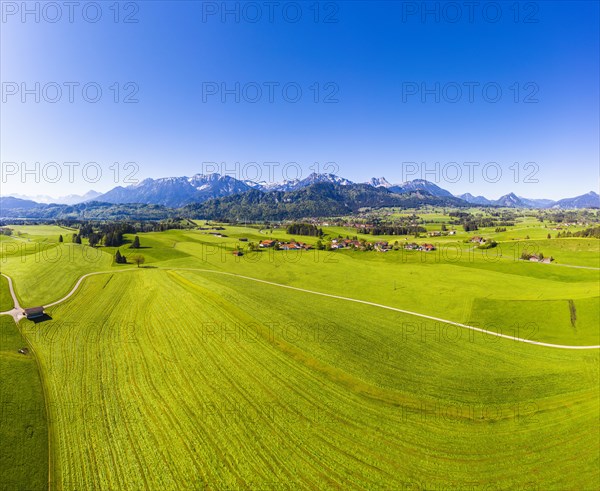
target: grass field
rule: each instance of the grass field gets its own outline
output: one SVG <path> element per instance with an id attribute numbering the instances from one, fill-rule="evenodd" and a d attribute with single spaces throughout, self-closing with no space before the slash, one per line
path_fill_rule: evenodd
<path id="1" fill-rule="evenodd" d="M 485 254 L 464 241 L 470 234 L 438 239 L 452 246 L 435 252 L 265 251 L 234 257 L 231 253 L 241 237 L 257 242 L 268 236 L 289 240 L 284 231 L 225 226 L 223 238 L 195 229 L 139 234 L 143 249 L 119 248 L 123 254 L 143 253 L 146 268 L 113 264 L 114 248 L 98 248 L 58 242 L 58 226 L 19 227 L 20 237 L 2 239 L 2 272 L 12 277 L 22 306 L 47 305 L 67 294 L 81 275 L 96 271 L 108 272 L 87 278 L 73 297 L 47 311 L 51 319 L 36 324 L 23 319 L 18 326 L 35 351 L 22 359 L 40 366 L 49 409 L 52 489 L 484 489 L 492 482 L 499 489 L 600 489 L 599 350 L 564 350 L 521 343 L 377 307 L 292 290 L 219 273 L 229 273 L 390 306 L 532 340 L 567 345 L 599 345 L 599 241 L 590 239 L 546 239 L 531 226 L 529 235 L 546 255 L 555 255 L 557 264 L 538 264 L 517 260 L 524 242 L 507 239 L 500 258 L 494 249 Z M 49 468 L 47 454 L 30 452 L 25 456 L 44 473 Z M 341 229 L 325 228 L 329 236 L 346 235 Z M 11 318 L 4 316 L 2 325 L 15 327 Z M 313 244 L 316 238 L 294 237 Z"/>
<path id="2" fill-rule="evenodd" d="M 496 482 L 502 489 L 522 488 L 534 482 L 546 489 L 589 488 L 599 481 L 597 462 L 598 434 L 588 430 L 597 424 L 599 388 L 594 368 L 599 353 L 562 351 L 476 336 L 453 339 L 455 331 L 445 336 L 442 326 L 425 326 L 440 334 L 425 338 L 412 331 L 413 318 L 379 309 L 322 298 L 306 298 L 306 294 L 204 273 L 143 270 L 132 273 L 91 277 L 76 298 L 51 310 L 52 321 L 44 323 L 44 335 L 33 341 L 48 381 L 49 399 L 61 402 L 50 407 L 56 431 L 54 479 L 65 489 L 84 487 L 131 489 L 237 488 L 248 484 L 299 489 L 383 489 L 418 482 L 434 487 L 449 482 Z M 570 465 L 546 465 L 566 453 L 579 456 Z"/>
<path id="3" fill-rule="evenodd" d="M 48 475 L 48 433 L 44 398 L 40 377 L 36 363 L 31 353 L 27 355 L 19 354 L 18 350 L 28 346 L 16 327 L 12 317 L 0 316 L 0 477 L 0 489 L 4 491 L 24 490 L 37 491 L 47 489 Z"/>
<path id="4" fill-rule="evenodd" d="M 2 260 L 2 271 L 15 279 L 14 284 L 15 291 L 20 303 L 24 307 L 30 307 L 47 303 L 52 300 L 56 300 L 69 291 L 74 285 L 77 279 L 84 274 L 95 271 L 101 271 L 109 268 L 113 261 L 112 256 L 100 250 L 76 244 L 64 244 L 39 242 L 31 243 L 15 243 L 16 247 L 5 247 L 5 253 Z"/>
<path id="5" fill-rule="evenodd" d="M 11 310 L 13 307 L 13 301 L 9 289 L 8 280 L 4 276 L 0 276 L 0 312 Z"/>
<path id="6" fill-rule="evenodd" d="M 432 253 L 397 251 L 387 253 L 344 251 L 265 251 L 236 258 L 230 252 L 239 244 L 238 237 L 254 238 L 259 230 L 239 227 L 227 227 L 225 239 L 197 231 L 176 231 L 142 234 L 142 249 L 138 250 L 146 257 L 146 265 L 158 267 L 194 267 L 233 272 L 253 277 L 339 295 L 349 296 L 455 321 L 476 323 L 482 327 L 512 334 L 527 325 L 535 324 L 536 340 L 557 342 L 563 334 L 565 342 L 577 344 L 599 344 L 598 330 L 581 328 L 573 332 L 569 318 L 557 328 L 556 319 L 547 324 L 540 321 L 547 301 L 574 301 L 580 321 L 589 326 L 600 323 L 599 305 L 598 270 L 561 267 L 556 264 L 534 264 L 518 260 L 520 249 L 482 251 L 473 249 L 472 244 L 456 243 L 457 247 L 440 248 Z M 1 270 L 14 277 L 18 297 L 24 307 L 56 301 L 67 293 L 82 274 L 95 271 L 117 270 L 127 266 L 113 264 L 114 248 L 92 248 L 71 244 L 52 244 L 41 250 L 25 248 L 4 256 Z M 592 265 L 592 256 L 599 256 L 598 241 L 579 239 L 552 239 L 556 248 L 564 247 L 572 264 L 581 253 L 580 265 Z M 524 301 L 531 302 L 517 316 L 511 312 Z M 121 250 L 126 256 L 134 251 L 122 246 Z M 541 250 L 550 250 L 544 245 Z"/>

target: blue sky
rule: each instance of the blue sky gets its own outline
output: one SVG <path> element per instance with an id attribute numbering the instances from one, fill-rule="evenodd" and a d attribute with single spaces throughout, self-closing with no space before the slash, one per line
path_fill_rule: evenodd
<path id="1" fill-rule="evenodd" d="M 110 188 L 144 178 L 186 175 L 216 169 L 239 178 L 261 177 L 268 181 L 296 176 L 298 165 L 305 176 L 313 169 L 330 170 L 357 182 L 384 175 L 391 182 L 423 177 L 457 194 L 469 192 L 494 198 L 512 191 L 526 197 L 555 199 L 597 190 L 599 169 L 599 2 L 519 2 L 482 2 L 470 12 L 465 2 L 282 2 L 270 4 L 262 2 L 142 2 L 121 2 L 117 13 L 113 2 L 99 2 L 100 10 L 73 8 L 57 1 L 60 11 L 32 1 L 24 18 L 20 2 L 2 2 L 1 36 L 2 105 L 0 158 L 3 164 L 2 193 L 56 196 Z M 73 83 L 73 101 L 69 102 L 68 83 Z M 98 87 L 103 91 L 97 103 L 93 101 Z"/>

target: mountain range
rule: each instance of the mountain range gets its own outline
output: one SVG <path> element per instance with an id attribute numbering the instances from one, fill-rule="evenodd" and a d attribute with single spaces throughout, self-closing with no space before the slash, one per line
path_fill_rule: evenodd
<path id="1" fill-rule="evenodd" d="M 32 201 L 43 204 L 63 204 L 72 205 L 97 199 L 102 193 L 91 190 L 83 195 L 79 195 L 73 194 L 60 197 L 57 198 L 46 195 L 26 196 L 27 195 L 12 194 L 11 197 Z"/>
<path id="2" fill-rule="evenodd" d="M 230 176 L 215 174 L 197 174 L 190 177 L 171 177 L 155 179 L 150 178 L 126 187 L 118 186 L 103 194 L 92 191 L 82 196 L 72 195 L 61 198 L 53 203 L 69 205 L 93 201 L 118 205 L 133 203 L 149 205 L 159 205 L 170 208 L 177 208 L 204 203 L 208 201 L 240 195 L 253 191 L 266 194 L 275 193 L 272 198 L 283 197 L 282 193 L 296 192 L 320 184 L 330 184 L 340 189 L 362 190 L 363 194 L 369 189 L 382 190 L 381 197 L 388 195 L 409 195 L 413 201 L 417 196 L 425 203 L 427 196 L 444 199 L 447 206 L 466 206 L 470 205 L 522 208 L 583 208 L 600 207 L 600 196 L 592 191 L 584 195 L 555 201 L 544 199 L 529 199 L 509 193 L 496 200 L 490 200 L 482 196 L 474 196 L 468 193 L 457 196 L 429 181 L 420 179 L 405 182 L 401 184 L 392 184 L 383 177 L 373 178 L 366 183 L 355 183 L 345 178 L 332 174 L 324 173 L 320 174 L 314 173 L 303 179 L 288 180 L 278 183 L 243 181 Z M 23 196 L 9 196 L 0 199 L 0 207 L 4 209 L 29 209 L 48 202 L 48 197 L 43 196 L 33 199 Z M 373 202 L 387 202 L 378 198 Z"/>
<path id="3" fill-rule="evenodd" d="M 374 187 L 368 184 L 343 184 L 336 182 L 320 181 L 292 191 L 272 191 L 266 192 L 256 189 L 243 193 L 187 205 L 181 209 L 181 214 L 188 218 L 205 218 L 222 221 L 232 220 L 237 221 L 278 220 L 308 217 L 341 216 L 357 212 L 365 208 L 397 207 L 406 208 L 414 208 L 424 205 L 451 207 L 465 207 L 469 204 L 455 197 L 435 196 L 425 191 L 413 190 L 402 193 L 394 193 L 383 187 Z"/>

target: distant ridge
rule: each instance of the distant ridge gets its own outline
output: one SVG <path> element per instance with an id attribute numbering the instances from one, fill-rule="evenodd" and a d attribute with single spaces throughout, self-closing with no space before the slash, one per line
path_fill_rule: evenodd
<path id="1" fill-rule="evenodd" d="M 25 199 L 17 198 L 10 196 L 6 197 L 0 197 L 0 211 L 10 209 L 20 209 L 27 210 L 41 206 L 34 201 Z"/>
<path id="2" fill-rule="evenodd" d="M 450 192 L 444 189 L 429 181 L 421 179 L 416 179 L 412 181 L 407 181 L 400 185 L 394 185 L 388 188 L 392 191 L 398 193 L 403 193 L 415 191 L 424 191 L 434 196 L 443 197 L 454 197 Z"/>
<path id="3" fill-rule="evenodd" d="M 482 205 L 491 205 L 493 201 L 491 201 L 486 198 L 482 196 L 473 196 L 473 195 L 469 193 L 465 193 L 457 196 L 458 198 L 462 199 L 471 204 Z"/>
<path id="4" fill-rule="evenodd" d="M 56 198 L 46 195 L 28 196 L 16 194 L 11 195 L 12 197 L 26 200 L 35 201 L 36 203 L 47 204 L 55 203 L 56 204 L 66 204 L 71 205 L 81 203 L 95 199 L 102 194 L 93 190 L 91 190 L 83 195 L 72 194 Z"/>
<path id="5" fill-rule="evenodd" d="M 563 199 L 552 203 L 551 207 L 554 208 L 568 209 L 573 208 L 600 208 L 600 195 L 594 191 L 590 191 L 590 192 L 576 197 Z"/>
<path id="6" fill-rule="evenodd" d="M 103 194 L 91 191 L 82 196 L 72 195 L 61 198 L 65 204 L 75 204 L 92 200 L 113 204 L 121 204 L 134 203 L 150 205 L 159 205 L 171 208 L 177 208 L 210 200 L 243 194 L 253 190 L 265 193 L 298 191 L 313 185 L 325 183 L 345 187 L 367 186 L 374 189 L 382 189 L 400 195 L 418 193 L 413 196 L 430 196 L 449 199 L 454 204 L 519 208 L 600 208 L 600 196 L 592 191 L 583 195 L 556 201 L 545 199 L 530 199 L 518 196 L 514 193 L 509 193 L 495 200 L 467 193 L 456 196 L 434 183 L 423 179 L 417 179 L 399 184 L 390 183 L 385 177 L 374 177 L 365 183 L 359 184 L 331 173 L 313 173 L 303 179 L 294 179 L 276 183 L 255 182 L 248 180 L 239 180 L 231 176 L 214 173 L 211 174 L 196 174 L 190 177 L 168 177 L 156 179 L 148 178 L 139 183 L 124 187 L 118 186 Z M 4 209 L 28 208 L 39 203 L 20 196 L 11 199 L 21 199 L 24 203 L 17 201 L 3 201 Z"/>

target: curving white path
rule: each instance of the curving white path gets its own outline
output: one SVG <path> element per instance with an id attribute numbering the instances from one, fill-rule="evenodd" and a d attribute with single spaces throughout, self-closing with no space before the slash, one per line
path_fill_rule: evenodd
<path id="1" fill-rule="evenodd" d="M 562 349 L 581 350 L 600 349 L 600 345 L 588 345 L 584 346 L 564 345 L 543 342 L 526 339 L 490 331 L 473 326 L 416 312 L 358 299 L 325 293 L 292 286 L 286 285 L 228 272 L 197 268 L 177 268 L 159 267 L 159 270 L 185 271 L 209 273 L 225 275 L 278 287 L 315 295 L 372 306 L 405 314 L 448 324 L 493 336 L 533 345 Z M 85 278 L 95 275 L 119 273 L 123 272 L 140 270 L 138 268 L 129 268 L 119 270 L 88 273 L 80 277 L 70 292 L 62 298 L 44 306 L 49 307 L 57 305 L 65 301 L 75 294 Z M 19 308 L 12 286 L 12 282 L 9 277 L 3 274 L 9 280 L 9 284 L 16 308 Z M 12 311 L 0 313 L 1 314 L 10 314 Z"/>

